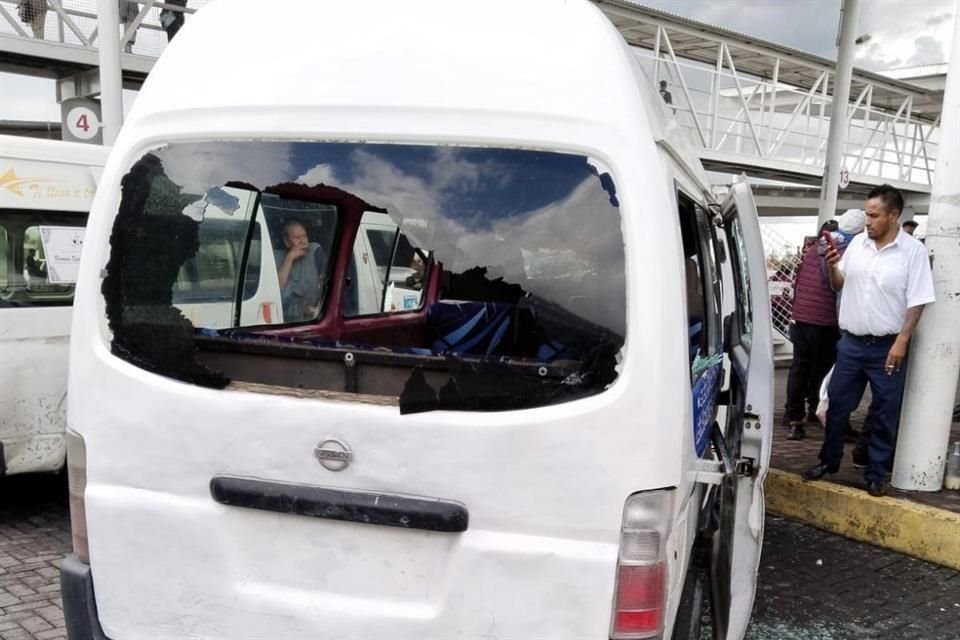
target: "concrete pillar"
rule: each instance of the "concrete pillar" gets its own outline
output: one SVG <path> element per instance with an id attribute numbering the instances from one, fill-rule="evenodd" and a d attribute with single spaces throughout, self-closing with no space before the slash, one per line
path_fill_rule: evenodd
<path id="1" fill-rule="evenodd" d="M 113 145 L 121 127 L 123 118 L 122 85 L 120 51 L 119 13 L 117 0 L 97 0 L 99 55 L 100 95 L 104 145 Z"/>
<path id="2" fill-rule="evenodd" d="M 922 491 L 941 490 L 951 426 L 951 417 L 960 371 L 960 329 L 957 324 L 960 313 L 960 179 L 960 99 L 960 3 L 956 3 L 952 52 L 946 83 L 937 160 L 926 234 L 926 245 L 932 260 L 936 301 L 925 310 L 911 345 L 892 484 L 899 489 Z"/>
<path id="3" fill-rule="evenodd" d="M 859 0 L 844 0 L 842 8 L 842 18 L 831 115 L 818 215 L 818 228 L 827 221 L 836 217 L 837 197 L 844 150 L 846 144 L 848 129 L 848 111 L 850 99 L 850 91 L 859 7 Z"/>

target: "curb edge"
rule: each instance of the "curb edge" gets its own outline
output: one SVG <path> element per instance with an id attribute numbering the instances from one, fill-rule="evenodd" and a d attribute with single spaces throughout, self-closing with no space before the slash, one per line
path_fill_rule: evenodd
<path id="1" fill-rule="evenodd" d="M 808 524 L 830 532 L 892 550 L 956 570 L 960 570 L 960 514 L 892 497 L 873 498 L 861 490 L 824 481 L 806 482 L 797 474 L 771 469 L 765 481 L 766 507 L 771 513 Z"/>

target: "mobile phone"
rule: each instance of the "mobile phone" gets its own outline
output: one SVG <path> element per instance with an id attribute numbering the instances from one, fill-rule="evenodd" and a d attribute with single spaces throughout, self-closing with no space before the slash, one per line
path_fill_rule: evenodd
<path id="1" fill-rule="evenodd" d="M 831 231 L 825 230 L 820 234 L 825 240 L 830 248 L 836 251 L 836 246 L 833 239 Z"/>

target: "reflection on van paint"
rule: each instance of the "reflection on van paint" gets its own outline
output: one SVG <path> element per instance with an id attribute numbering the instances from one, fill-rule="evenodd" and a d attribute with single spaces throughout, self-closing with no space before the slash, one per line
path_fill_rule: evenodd
<path id="1" fill-rule="evenodd" d="M 541 406 L 598 393 L 613 383 L 625 331 L 624 247 L 614 180 L 585 156 L 514 149 L 277 142 L 212 142 L 172 145 L 143 156 L 124 178 L 103 287 L 115 354 L 149 371 L 204 386 L 223 388 L 230 380 L 399 397 L 401 413 L 440 409 L 492 411 Z M 276 273 L 290 273 L 287 226 L 297 222 L 318 250 L 319 305 L 303 318 L 281 299 Z M 214 288 L 191 288 L 189 305 L 183 297 L 183 269 L 196 273 L 202 254 Z M 252 355 L 290 356 L 294 344 L 299 366 L 316 370 L 294 381 L 282 369 L 291 364 Z M 189 310 L 201 302 L 220 309 L 218 321 Z M 264 158 L 270 177 L 288 180 L 271 186 L 259 184 L 264 169 L 255 159 Z M 213 237 L 232 238 L 230 247 L 205 249 Z M 590 233 L 581 229 L 584 215 L 590 219 Z M 277 269 L 260 269 L 273 256 Z M 212 236 L 213 224 L 227 227 Z M 315 187 L 288 181 L 319 182 Z"/>

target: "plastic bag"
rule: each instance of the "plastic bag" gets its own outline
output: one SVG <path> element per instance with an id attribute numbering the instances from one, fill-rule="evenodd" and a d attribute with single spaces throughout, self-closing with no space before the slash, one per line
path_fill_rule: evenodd
<path id="1" fill-rule="evenodd" d="M 159 15 L 159 21 L 163 29 L 168 29 L 172 25 L 176 18 L 176 13 L 168 9 L 162 9 Z"/>
<path id="2" fill-rule="evenodd" d="M 819 396 L 820 399 L 816 411 L 816 416 L 822 425 L 826 425 L 826 420 L 829 403 L 828 391 L 829 383 L 833 372 L 833 368 L 832 366 L 825 376 L 821 384 Z"/>

